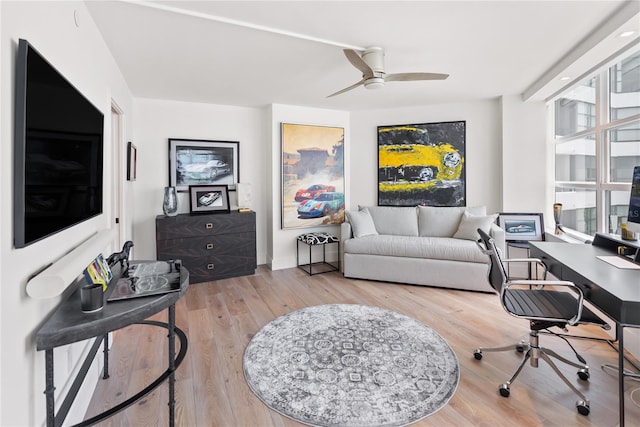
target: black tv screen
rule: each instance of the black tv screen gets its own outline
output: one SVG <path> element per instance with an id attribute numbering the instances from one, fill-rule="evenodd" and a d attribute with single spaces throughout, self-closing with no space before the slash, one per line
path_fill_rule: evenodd
<path id="1" fill-rule="evenodd" d="M 16 248 L 21 248 L 102 213 L 103 207 L 103 114 L 76 89 L 42 56 L 26 40 L 20 39 L 17 52 L 15 87 L 14 199 L 14 244 Z"/>
<path id="2" fill-rule="evenodd" d="M 632 228 L 631 232 L 632 231 L 636 232 L 640 232 L 640 166 L 635 166 L 633 172 L 629 206 L 627 227 Z"/>

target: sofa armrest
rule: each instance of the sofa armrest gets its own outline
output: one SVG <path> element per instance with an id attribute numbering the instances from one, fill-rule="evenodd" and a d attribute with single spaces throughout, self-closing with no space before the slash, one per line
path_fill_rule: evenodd
<path id="1" fill-rule="evenodd" d="M 341 225 L 340 230 L 340 258 L 339 262 L 340 268 L 340 272 L 344 272 L 344 245 L 346 240 L 353 238 L 352 228 L 349 222 L 345 220 Z"/>
<path id="2" fill-rule="evenodd" d="M 496 247 L 500 252 L 502 254 L 506 254 L 505 249 L 506 251 L 505 231 L 496 224 L 492 223 L 490 230 L 490 235 L 493 239 L 495 243 Z"/>
<path id="3" fill-rule="evenodd" d="M 353 238 L 352 229 L 351 225 L 348 221 L 344 221 L 341 225 L 340 232 L 341 230 L 341 235 L 340 237 L 342 241 L 346 240 L 347 239 Z"/>

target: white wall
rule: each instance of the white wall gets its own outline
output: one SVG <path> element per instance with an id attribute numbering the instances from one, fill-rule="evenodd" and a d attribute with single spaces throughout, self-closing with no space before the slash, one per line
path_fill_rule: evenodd
<path id="1" fill-rule="evenodd" d="M 354 112 L 351 115 L 351 178 L 348 182 L 347 191 L 351 198 L 346 208 L 353 209 L 360 205 L 377 205 L 377 171 L 378 167 L 377 150 L 377 126 L 466 120 L 466 153 L 465 157 L 466 175 L 466 190 L 467 206 L 486 205 L 488 212 L 498 212 L 501 208 L 501 184 L 500 179 L 501 137 L 499 104 L 497 100 L 487 100 L 462 103 L 424 106 L 389 110 L 374 110 Z"/>
<path id="2" fill-rule="evenodd" d="M 251 184 L 251 208 L 256 211 L 257 225 L 257 264 L 265 264 L 266 243 L 267 193 L 268 189 L 267 170 L 271 141 L 264 131 L 265 109 L 145 99 L 135 99 L 135 125 L 133 141 L 138 151 L 138 168 L 137 179 L 133 184 L 135 195 L 133 202 L 135 207 L 133 239 L 135 246 L 134 258 L 139 259 L 156 259 L 155 230 L 155 217 L 162 214 L 163 188 L 169 185 L 168 138 L 198 139 L 226 141 L 239 141 L 239 180 Z M 189 213 L 188 193 L 179 193 L 178 204 L 179 213 Z M 230 195 L 230 207 L 237 209 L 236 192 L 232 191 Z"/>
<path id="3" fill-rule="evenodd" d="M 269 245 L 267 249 L 267 263 L 274 270 L 296 266 L 296 236 L 306 232 L 325 231 L 339 236 L 339 226 L 331 226 L 304 228 L 281 229 L 281 164 L 282 160 L 281 145 L 281 122 L 288 123 L 343 127 L 344 133 L 345 180 L 347 188 L 350 180 L 350 159 L 349 148 L 351 144 L 350 129 L 350 113 L 343 111 L 321 109 L 277 104 L 273 104 L 270 109 L 269 119 L 270 151 L 270 166 L 268 181 L 268 197 L 270 217 L 268 219 Z M 331 259 L 331 255 L 328 250 L 327 258 Z"/>
<path id="4" fill-rule="evenodd" d="M 503 208 L 505 212 L 544 212 L 545 230 L 553 224 L 552 210 L 553 198 L 549 199 L 545 182 L 554 175 L 548 175 L 547 165 L 546 118 L 546 106 L 544 102 L 523 102 L 520 95 L 514 95 L 501 97 L 502 129 L 502 160 L 501 164 L 503 193 Z"/>
<path id="5" fill-rule="evenodd" d="M 2 95 L 0 107 L 0 201 L 0 320 L 2 352 L 0 358 L 1 426 L 41 425 L 44 420 L 45 405 L 44 386 L 44 352 L 36 352 L 34 340 L 38 327 L 60 298 L 36 300 L 27 296 L 25 290 L 28 277 L 45 265 L 56 260 L 97 230 L 110 227 L 112 217 L 110 195 L 113 180 L 111 139 L 109 119 L 111 99 L 115 99 L 127 115 L 131 110 L 132 99 L 125 82 L 82 2 L 23 2 L 1 1 L 0 6 L 0 91 Z M 73 227 L 49 238 L 19 250 L 13 249 L 13 106 L 15 58 L 19 38 L 26 38 L 77 88 L 105 114 L 105 194 L 104 199 L 105 213 L 85 223 Z M 62 348 L 55 352 L 56 394 L 65 390 L 65 380 L 76 367 L 78 356 L 85 348 L 83 344 Z M 79 14 L 79 28 L 74 22 L 74 10 Z M 130 129 L 125 129 L 125 135 L 130 135 Z M 89 393 L 93 386 L 89 378 Z"/>

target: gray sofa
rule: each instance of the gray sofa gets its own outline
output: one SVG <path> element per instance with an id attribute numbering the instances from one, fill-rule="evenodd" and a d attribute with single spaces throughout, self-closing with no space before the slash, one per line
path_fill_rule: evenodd
<path id="1" fill-rule="evenodd" d="M 496 215 L 486 215 L 486 207 L 389 207 L 369 206 L 346 212 L 346 220 L 341 227 L 341 266 L 345 277 L 488 292 L 494 292 L 487 280 L 489 260 L 476 244 L 478 238 L 477 229 L 482 228 L 493 237 L 499 250 L 504 253 L 505 238 L 504 231 L 495 224 Z"/>

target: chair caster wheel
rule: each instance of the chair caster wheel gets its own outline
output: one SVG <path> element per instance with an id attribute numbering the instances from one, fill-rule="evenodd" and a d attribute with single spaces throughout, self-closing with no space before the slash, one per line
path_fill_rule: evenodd
<path id="1" fill-rule="evenodd" d="M 500 386 L 499 391 L 501 396 L 507 398 L 505 397 L 509 397 L 510 393 L 510 390 L 508 384 L 505 383 Z"/>
<path id="2" fill-rule="evenodd" d="M 577 374 L 580 380 L 587 381 L 590 377 L 590 375 L 588 369 L 580 369 Z"/>
<path id="3" fill-rule="evenodd" d="M 578 413 L 584 416 L 588 416 L 590 412 L 590 407 L 588 402 L 582 401 L 578 401 L 576 404 L 577 409 Z"/>
<path id="4" fill-rule="evenodd" d="M 481 360 L 483 356 L 481 350 L 478 349 L 474 351 L 474 358 L 477 360 Z"/>
<path id="5" fill-rule="evenodd" d="M 525 349 L 525 345 L 523 344 L 518 344 L 517 346 L 516 344 L 516 349 L 519 353 L 523 353 Z"/>

